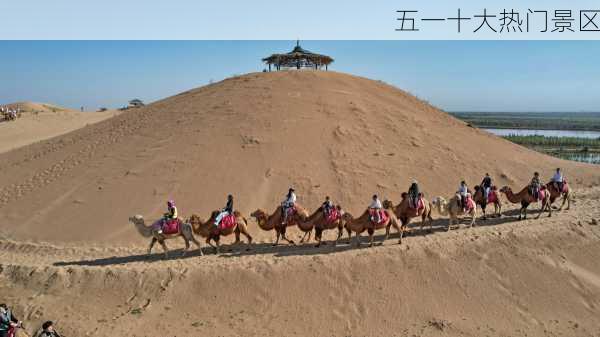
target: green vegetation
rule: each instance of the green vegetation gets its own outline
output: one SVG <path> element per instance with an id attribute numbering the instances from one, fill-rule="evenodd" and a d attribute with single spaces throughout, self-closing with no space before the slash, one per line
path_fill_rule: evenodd
<path id="1" fill-rule="evenodd" d="M 600 138 L 593 139 L 591 138 L 565 137 L 552 137 L 536 135 L 522 136 L 514 135 L 510 135 L 502 137 L 513 142 L 543 153 L 564 159 L 592 163 L 600 164 Z"/>
<path id="2" fill-rule="evenodd" d="M 452 115 L 474 126 L 481 128 L 516 129 L 560 130 L 600 131 L 600 112 L 559 113 L 526 113 L 504 112 L 487 113 L 477 112 L 451 112 Z"/>
<path id="3" fill-rule="evenodd" d="M 512 142 L 522 145 L 527 146 L 557 147 L 576 148 L 582 151 L 586 149 L 595 149 L 600 150 L 600 138 L 596 138 L 562 137 L 551 136 L 533 135 L 522 136 L 518 135 L 509 135 L 504 137 Z"/>

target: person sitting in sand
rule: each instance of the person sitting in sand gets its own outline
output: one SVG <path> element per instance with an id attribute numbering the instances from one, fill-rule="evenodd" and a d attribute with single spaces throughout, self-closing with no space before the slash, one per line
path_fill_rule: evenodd
<path id="1" fill-rule="evenodd" d="M 174 200 L 171 200 L 167 201 L 167 213 L 164 213 L 162 226 L 163 226 L 168 222 L 172 220 L 176 220 L 178 217 L 178 211 L 175 205 L 175 204 Z M 157 232 L 162 235 L 162 228 Z"/>
<path id="2" fill-rule="evenodd" d="M 323 212 L 324 217 L 327 218 L 334 207 L 334 206 L 329 196 L 326 196 L 325 201 L 323 202 L 321 207 Z"/>
<path id="3" fill-rule="evenodd" d="M 227 215 L 232 215 L 233 213 L 233 197 L 230 193 L 227 198 L 227 202 L 226 205 L 217 216 L 215 219 L 214 226 L 217 228 L 223 218 Z"/>
<path id="4" fill-rule="evenodd" d="M 539 197 L 539 193 L 541 186 L 541 182 L 539 178 L 539 173 L 534 171 L 534 175 L 531 180 L 529 187 L 529 193 L 536 199 L 540 198 Z"/>
<path id="5" fill-rule="evenodd" d="M 282 216 L 282 223 L 280 224 L 284 225 L 287 223 L 287 219 L 289 212 L 289 210 L 294 208 L 297 199 L 295 194 L 295 190 L 293 188 L 289 188 L 288 192 L 285 199 L 281 204 Z"/>
<path id="6" fill-rule="evenodd" d="M 35 336 L 38 337 L 60 337 L 60 336 L 56 330 L 55 330 L 53 325 L 54 325 L 52 321 L 47 321 L 42 324 L 42 326 L 41 331 Z"/>
<path id="7" fill-rule="evenodd" d="M 381 221 L 381 211 L 383 207 L 381 201 L 379 200 L 377 195 L 373 195 L 371 205 L 370 203 L 369 210 L 370 210 L 372 215 L 371 217 L 371 221 L 377 224 Z"/>
<path id="8" fill-rule="evenodd" d="M 22 326 L 21 322 L 17 318 L 13 316 L 12 312 L 6 304 L 2 303 L 0 306 L 0 337 L 13 337 L 15 334 L 15 329 Z"/>
<path id="9" fill-rule="evenodd" d="M 418 205 L 419 194 L 420 194 L 418 183 L 415 179 L 413 181 L 408 191 L 409 201 L 409 206 L 414 209 L 417 209 Z"/>

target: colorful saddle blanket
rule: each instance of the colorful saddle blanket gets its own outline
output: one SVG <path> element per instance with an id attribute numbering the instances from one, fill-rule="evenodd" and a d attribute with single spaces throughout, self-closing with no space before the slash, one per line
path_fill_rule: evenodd
<path id="1" fill-rule="evenodd" d="M 230 229 L 234 227 L 235 227 L 236 222 L 236 218 L 235 215 L 225 215 L 221 220 L 221 221 L 218 226 L 220 230 Z"/>
<path id="2" fill-rule="evenodd" d="M 181 223 L 179 219 L 172 219 L 174 220 L 169 220 L 164 222 L 163 227 L 162 225 L 163 234 L 171 235 L 172 234 L 176 234 L 179 232 Z"/>
<path id="3" fill-rule="evenodd" d="M 341 218 L 341 213 L 338 209 L 334 208 L 330 210 L 326 218 L 327 223 L 333 223 Z"/>
<path id="4" fill-rule="evenodd" d="M 389 218 L 389 215 L 383 210 L 369 209 L 369 213 L 371 221 L 372 222 L 376 224 L 382 224 L 387 222 Z M 374 213 L 378 212 L 379 214 L 379 221 L 377 222 L 375 222 L 376 214 Z"/>

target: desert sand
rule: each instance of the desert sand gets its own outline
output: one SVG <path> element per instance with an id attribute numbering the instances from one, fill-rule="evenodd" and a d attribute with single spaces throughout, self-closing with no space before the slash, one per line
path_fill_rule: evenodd
<path id="1" fill-rule="evenodd" d="M 383 83 L 340 73 L 307 71 L 244 75 L 189 91 L 45 141 L 21 147 L 0 156 L 0 298 L 14 307 L 16 313 L 30 323 L 29 332 L 44 319 L 53 319 L 66 336 L 599 336 L 600 308 L 600 169 L 596 166 L 559 160 L 529 150 L 473 128 L 409 94 Z M 314 248 L 312 244 L 271 247 L 275 234 L 260 231 L 252 219 L 249 226 L 256 243 L 250 252 L 236 246 L 225 246 L 227 253 L 200 257 L 196 251 L 183 258 L 174 253 L 165 261 L 159 247 L 151 256 L 146 255 L 148 240 L 141 238 L 126 218 L 139 213 L 152 220 L 160 215 L 168 198 L 175 199 L 184 218 L 195 212 L 205 218 L 210 211 L 223 206 L 227 193 L 234 193 L 237 208 L 246 216 L 257 207 L 273 210 L 290 186 L 295 186 L 301 205 L 314 210 L 327 194 L 355 215 L 363 211 L 373 193 L 397 201 L 412 179 L 418 179 L 427 197 L 451 195 L 462 178 L 475 185 L 488 171 L 500 186 L 524 187 L 535 169 L 547 180 L 558 165 L 564 169 L 574 191 L 572 209 L 517 222 L 515 207 L 504 200 L 504 217 L 477 222 L 478 226 L 445 232 L 446 219 L 434 213 L 434 232 L 412 231 L 400 246 L 394 238 L 372 248 L 355 248 L 345 243 Z M 177 254 L 184 244 L 179 239 L 166 242 Z M 294 239 L 301 234 L 291 228 Z"/>
<path id="2" fill-rule="evenodd" d="M 4 105 L 11 108 L 19 108 L 22 113 L 20 118 L 11 122 L 0 122 L 0 153 L 64 134 L 69 132 L 114 116 L 121 112 L 114 110 L 109 110 L 101 112 L 82 112 L 47 104 L 26 102 Z"/>

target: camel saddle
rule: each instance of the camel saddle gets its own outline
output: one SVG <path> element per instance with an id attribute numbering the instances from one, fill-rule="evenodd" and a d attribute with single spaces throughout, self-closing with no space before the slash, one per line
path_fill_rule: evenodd
<path id="1" fill-rule="evenodd" d="M 538 193 L 536 201 L 541 201 L 545 199 L 547 194 L 549 194 L 549 192 L 546 188 L 545 186 L 542 186 L 538 192 Z"/>
<path id="2" fill-rule="evenodd" d="M 497 194 L 494 192 L 496 191 L 495 186 L 493 186 L 488 194 L 487 198 L 487 202 L 490 203 L 494 203 L 498 201 Z"/>
<path id="3" fill-rule="evenodd" d="M 409 203 L 411 209 L 416 210 L 417 212 L 425 208 L 423 199 L 422 194 L 419 194 L 418 200 L 417 203 L 416 208 L 412 207 L 411 203 Z"/>
<path id="4" fill-rule="evenodd" d="M 236 226 L 236 219 L 235 215 L 229 214 L 222 218 L 218 226 L 219 229 L 222 230 L 230 229 Z"/>
<path id="5" fill-rule="evenodd" d="M 292 216 L 297 213 L 297 211 L 296 206 L 292 206 L 294 207 L 288 207 L 287 210 L 288 217 L 291 216 Z"/>
<path id="6" fill-rule="evenodd" d="M 389 215 L 383 210 L 369 209 L 369 213 L 372 224 L 373 223 L 377 225 L 382 224 L 387 222 L 389 218 Z M 375 215 L 375 212 L 379 212 L 379 222 L 376 223 L 372 220 Z"/>
<path id="7" fill-rule="evenodd" d="M 332 208 L 327 215 L 326 220 L 326 222 L 330 224 L 333 223 L 341 218 L 341 213 L 338 209 L 334 208 Z"/>
<path id="8" fill-rule="evenodd" d="M 463 207 L 468 211 L 470 211 L 476 207 L 476 205 L 471 195 L 468 195 L 465 200 L 466 205 L 465 206 L 467 207 Z"/>
<path id="9" fill-rule="evenodd" d="M 163 222 L 162 230 L 164 235 L 170 235 L 179 233 L 181 224 L 181 220 L 179 219 L 171 219 L 173 220 L 168 220 Z"/>
<path id="10" fill-rule="evenodd" d="M 568 184 L 566 179 L 564 179 L 563 182 L 562 186 L 562 190 L 561 193 L 566 193 L 568 190 Z"/>

